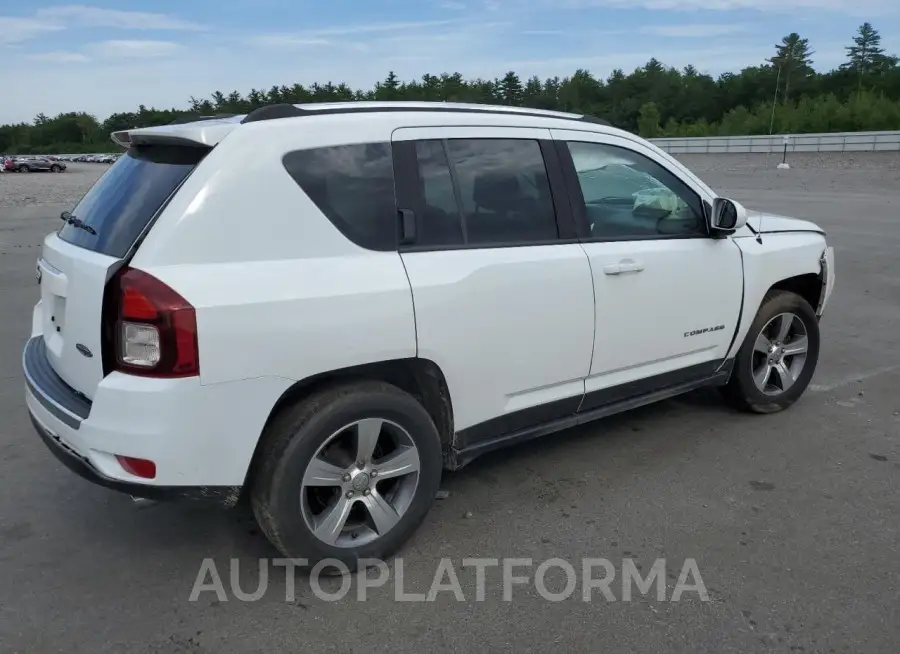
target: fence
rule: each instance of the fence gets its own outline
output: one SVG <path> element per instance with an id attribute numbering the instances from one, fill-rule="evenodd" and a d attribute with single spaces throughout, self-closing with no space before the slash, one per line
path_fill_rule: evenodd
<path id="1" fill-rule="evenodd" d="M 852 152 L 875 151 L 900 151 L 900 131 L 874 131 L 868 132 L 830 133 L 791 135 L 706 137 L 690 138 L 666 138 L 652 139 L 653 143 L 667 152 L 674 154 L 749 153 L 782 153 L 784 146 L 784 137 L 788 138 L 788 152 Z"/>

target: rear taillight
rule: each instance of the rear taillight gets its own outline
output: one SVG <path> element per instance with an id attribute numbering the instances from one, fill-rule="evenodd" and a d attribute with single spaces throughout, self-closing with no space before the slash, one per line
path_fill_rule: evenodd
<path id="1" fill-rule="evenodd" d="M 195 310 L 191 304 L 168 286 L 148 273 L 133 269 L 125 269 L 117 277 L 117 297 L 116 320 L 114 332 L 115 369 L 125 373 L 155 377 L 186 377 L 199 375 L 199 359 Z"/>

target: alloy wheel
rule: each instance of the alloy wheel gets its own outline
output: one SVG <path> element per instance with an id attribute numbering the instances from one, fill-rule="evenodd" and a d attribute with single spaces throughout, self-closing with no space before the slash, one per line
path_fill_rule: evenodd
<path id="1" fill-rule="evenodd" d="M 349 424 L 332 434 L 319 448 L 306 467 L 301 486 L 301 511 L 307 526 L 320 541 L 335 547 L 358 547 L 383 536 L 395 526 L 409 509 L 418 486 L 420 465 L 419 452 L 412 438 L 406 430 L 394 422 L 378 418 L 367 418 Z"/>
<path id="2" fill-rule="evenodd" d="M 798 380 L 806 364 L 808 348 L 807 328 L 800 316 L 789 312 L 777 315 L 768 321 L 756 338 L 751 364 L 751 373 L 757 389 L 765 395 L 776 396 L 788 391 Z"/>

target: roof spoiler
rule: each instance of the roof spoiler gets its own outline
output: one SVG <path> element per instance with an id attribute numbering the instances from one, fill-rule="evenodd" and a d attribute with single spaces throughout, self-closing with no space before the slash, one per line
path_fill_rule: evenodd
<path id="1" fill-rule="evenodd" d="M 184 147 L 212 147 L 200 140 L 196 140 L 186 135 L 181 135 L 174 133 L 160 133 L 156 132 L 144 133 L 129 131 L 119 131 L 111 134 L 111 140 L 121 147 L 127 149 L 133 146 L 156 145 L 181 146 Z"/>

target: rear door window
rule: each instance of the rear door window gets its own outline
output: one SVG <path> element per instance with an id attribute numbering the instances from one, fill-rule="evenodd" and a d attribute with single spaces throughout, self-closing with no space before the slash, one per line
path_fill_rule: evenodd
<path id="1" fill-rule="evenodd" d="M 416 152 L 424 204 L 422 234 L 416 245 L 445 247 L 461 245 L 490 247 L 498 244 L 519 245 L 551 242 L 559 238 L 556 214 L 547 171 L 539 141 L 498 138 L 468 139 L 427 140 L 416 142 Z"/>
<path id="2" fill-rule="evenodd" d="M 487 245 L 495 243 L 524 244 L 558 239 L 557 221 L 544 159 L 537 140 L 499 139 L 448 139 L 447 152 L 455 177 L 466 226 L 466 243 Z"/>
<path id="3" fill-rule="evenodd" d="M 59 231 L 59 238 L 92 251 L 119 258 L 124 256 L 163 205 L 208 152 L 208 148 L 195 147 L 143 146 L 130 148 L 91 188 L 72 211 L 72 216 L 85 226 L 79 228 L 73 222 L 65 223 Z"/>

